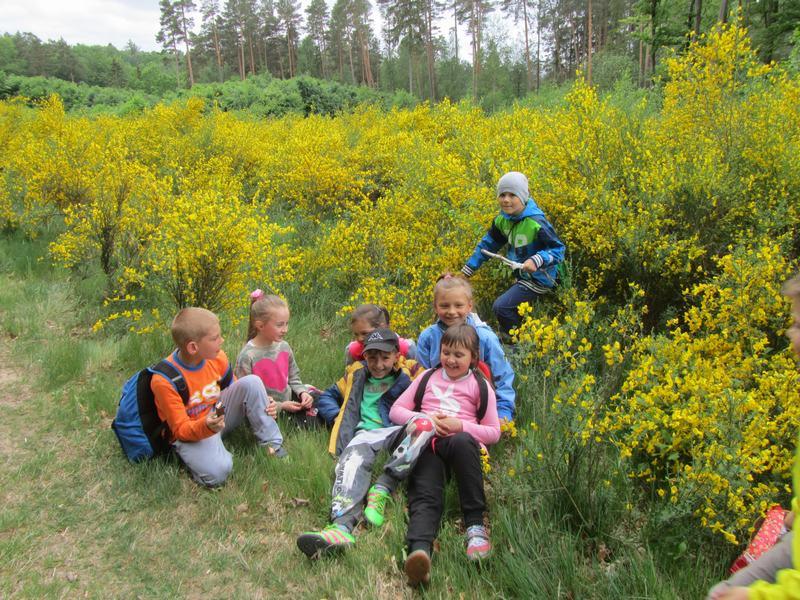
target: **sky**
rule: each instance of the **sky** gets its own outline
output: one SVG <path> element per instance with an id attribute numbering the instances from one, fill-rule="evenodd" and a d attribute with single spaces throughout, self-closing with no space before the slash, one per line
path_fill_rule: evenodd
<path id="1" fill-rule="evenodd" d="M 18 32 L 29 32 L 44 40 L 63 38 L 70 45 L 80 44 L 105 45 L 109 43 L 121 49 L 131 40 L 143 50 L 160 50 L 155 38 L 159 27 L 159 15 L 158 0 L 0 0 L 0 32 L 14 33 Z"/>
<path id="2" fill-rule="evenodd" d="M 99 45 L 111 44 L 121 50 L 131 39 L 139 49 L 147 51 L 161 49 L 155 38 L 158 31 L 160 14 L 157 0 L 0 0 L 0 33 L 30 32 L 44 41 L 62 38 L 70 45 L 80 44 Z M 373 8 L 372 19 L 376 34 L 380 36 L 381 21 L 377 10 Z M 440 33 L 449 36 L 450 20 L 440 23 Z M 465 55 L 467 49 L 464 31 L 459 32 L 462 37 Z M 304 8 L 310 0 L 301 0 L 301 4 Z M 195 19 L 196 25 L 200 23 L 198 14 Z"/>

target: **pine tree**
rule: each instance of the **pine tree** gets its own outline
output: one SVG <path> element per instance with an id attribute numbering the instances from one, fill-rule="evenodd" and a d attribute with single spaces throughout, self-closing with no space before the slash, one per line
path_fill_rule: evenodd
<path id="1" fill-rule="evenodd" d="M 458 18 L 461 23 L 466 23 L 471 42 L 472 52 L 473 74 L 472 88 L 473 98 L 477 99 L 478 95 L 478 85 L 481 68 L 481 61 L 482 39 L 487 17 L 490 12 L 495 9 L 491 0 L 460 0 L 458 8 Z"/>
<path id="2" fill-rule="evenodd" d="M 301 19 L 299 3 L 297 0 L 277 0 L 276 7 L 276 13 L 280 30 L 284 33 L 287 51 L 288 73 L 290 78 L 295 76 L 296 72 L 297 42 L 302 19 Z"/>
<path id="3" fill-rule="evenodd" d="M 329 19 L 327 5 L 325 0 L 312 0 L 306 10 L 306 16 L 307 32 L 317 48 L 320 58 L 320 63 L 321 74 L 324 79 L 328 77 L 326 62 L 326 35 L 329 24 Z"/>
<path id="4" fill-rule="evenodd" d="M 190 39 L 191 29 L 194 25 L 194 20 L 191 14 L 196 8 L 194 0 L 175 0 L 174 5 L 175 9 L 175 13 L 179 28 L 177 34 L 178 41 L 184 42 L 186 53 L 186 59 L 189 78 L 189 87 L 191 88 L 194 84 L 194 76 L 191 57 Z"/>
<path id="5" fill-rule="evenodd" d="M 221 17 L 219 4 L 219 0 L 203 0 L 201 7 L 202 24 L 201 28 L 201 32 L 212 41 L 217 67 L 219 82 L 223 81 L 223 67 L 220 37 L 220 23 Z"/>

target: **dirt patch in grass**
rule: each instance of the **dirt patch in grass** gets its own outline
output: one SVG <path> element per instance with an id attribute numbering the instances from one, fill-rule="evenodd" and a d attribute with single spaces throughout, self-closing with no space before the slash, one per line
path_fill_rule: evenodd
<path id="1" fill-rule="evenodd" d="M 0 419 L 0 460 L 5 461 L 20 450 L 19 430 L 16 426 L 20 418 L 19 413 L 25 399 L 30 397 L 30 389 L 25 383 L 20 368 L 12 361 L 7 339 L 0 338 L 0 409 L 4 414 L 4 418 Z"/>

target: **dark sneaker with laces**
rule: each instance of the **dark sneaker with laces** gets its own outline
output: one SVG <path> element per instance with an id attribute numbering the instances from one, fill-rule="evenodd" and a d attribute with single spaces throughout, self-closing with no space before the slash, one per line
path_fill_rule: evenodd
<path id="1" fill-rule="evenodd" d="M 416 587 L 422 584 L 428 584 L 430 580 L 431 557 L 425 550 L 419 549 L 410 553 L 405 561 L 404 570 L 408 579 L 409 586 Z"/>
<path id="2" fill-rule="evenodd" d="M 368 492 L 367 503 L 364 513 L 364 517 L 372 526 L 381 527 L 384 523 L 385 519 L 384 514 L 386 502 L 390 496 L 389 492 L 379 487 L 373 485 Z"/>
<path id="3" fill-rule="evenodd" d="M 466 535 L 466 553 L 469 560 L 475 561 L 484 559 L 490 556 L 492 548 L 487 529 L 482 525 L 474 525 L 467 528 Z"/>
<path id="4" fill-rule="evenodd" d="M 343 550 L 355 543 L 355 539 L 353 535 L 333 524 L 320 531 L 305 532 L 297 538 L 297 544 L 299 549 L 310 558 L 314 559 L 326 554 Z"/>

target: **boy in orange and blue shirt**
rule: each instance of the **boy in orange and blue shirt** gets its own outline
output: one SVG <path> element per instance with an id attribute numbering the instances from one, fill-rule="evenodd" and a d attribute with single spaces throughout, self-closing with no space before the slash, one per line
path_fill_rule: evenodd
<path id="1" fill-rule="evenodd" d="M 166 359 L 180 372 L 186 384 L 189 398 L 185 405 L 174 382 L 161 373 L 153 373 L 151 387 L 159 418 L 167 424 L 170 443 L 189 471 L 195 481 L 207 487 L 216 487 L 225 483 L 232 469 L 232 456 L 222 443 L 221 436 L 237 427 L 246 416 L 260 445 L 265 446 L 269 453 L 280 457 L 287 455 L 282 446 L 283 439 L 275 419 L 276 405 L 268 399 L 263 383 L 257 376 L 252 375 L 241 378 L 222 391 L 220 381 L 230 376 L 231 367 L 221 347 L 223 342 L 219 321 L 215 314 L 205 309 L 192 307 L 182 309 L 173 320 L 171 330 L 177 349 Z"/>

